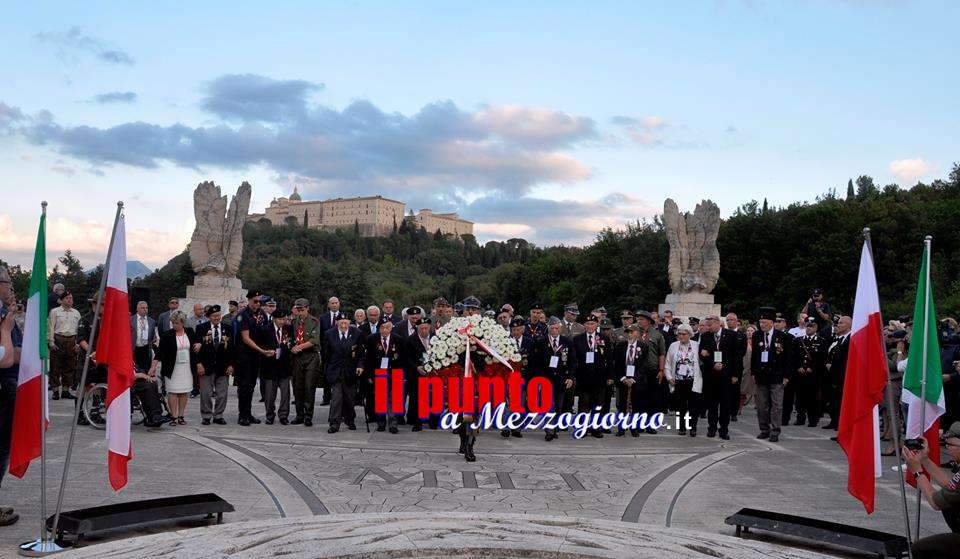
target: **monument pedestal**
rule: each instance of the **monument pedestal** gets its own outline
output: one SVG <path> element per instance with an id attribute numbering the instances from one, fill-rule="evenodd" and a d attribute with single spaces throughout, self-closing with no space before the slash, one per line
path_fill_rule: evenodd
<path id="1" fill-rule="evenodd" d="M 237 278 L 229 278 L 210 275 L 199 275 L 194 277 L 194 284 L 186 288 L 186 297 L 180 299 L 180 309 L 189 314 L 192 310 L 194 304 L 199 303 L 204 306 L 216 304 L 220 305 L 224 314 L 228 312 L 228 304 L 229 300 L 241 301 L 245 299 L 246 292 L 242 286 L 241 280 Z"/>
<path id="2" fill-rule="evenodd" d="M 712 294 L 700 293 L 684 293 L 680 294 L 672 293 L 666 296 L 665 303 L 659 305 L 659 312 L 662 317 L 664 310 L 669 310 L 673 311 L 675 317 L 679 317 L 685 319 L 691 317 L 703 318 L 703 317 L 714 314 L 719 316 L 721 312 L 721 306 L 714 303 L 714 297 Z"/>

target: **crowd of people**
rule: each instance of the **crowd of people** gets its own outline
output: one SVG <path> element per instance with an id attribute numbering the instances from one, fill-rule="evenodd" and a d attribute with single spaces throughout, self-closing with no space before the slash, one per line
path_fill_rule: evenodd
<path id="1" fill-rule="evenodd" d="M 452 305 L 440 296 L 428 310 L 413 304 L 402 309 L 391 300 L 348 312 L 333 295 L 322 309 L 313 309 L 306 298 L 296 299 L 288 310 L 258 290 L 251 290 L 244 301 L 230 301 L 228 308 L 198 304 L 184 312 L 178 299 L 169 299 L 166 310 L 153 318 L 146 301 L 137 302 L 129 323 L 137 378 L 133 389 L 150 428 L 183 426 L 191 398 L 199 398 L 202 425 L 224 425 L 230 383 L 236 386 L 238 425 L 269 424 L 314 426 L 317 390 L 322 392 L 320 406 L 329 406 L 327 433 L 357 429 L 357 406 L 362 406 L 363 421 L 395 435 L 405 425 L 415 432 L 439 427 L 438 416 L 419 417 L 416 379 L 428 373 L 422 368 L 436 331 L 456 316 L 489 315 L 508 332 L 522 358 L 524 378 L 545 377 L 552 383 L 554 409 L 560 413 L 576 411 L 670 413 L 690 418 L 671 431 L 681 436 L 731 439 L 730 422 L 737 422 L 747 404 L 757 407 L 757 438 L 778 442 L 789 424 L 834 431 L 838 428 L 852 319 L 833 310 L 819 289 L 791 320 L 771 306 L 759 309 L 754 322 L 742 321 L 735 313 L 681 318 L 669 311 L 621 310 L 616 325 L 603 306 L 582 315 L 576 303 L 565 305 L 562 316 L 547 316 L 542 306 L 534 303 L 522 314 L 509 303 L 487 308 L 474 296 Z M 50 352 L 49 384 L 53 399 L 82 399 L 77 373 L 87 352 L 93 315 L 82 316 L 74 307 L 73 295 L 57 284 L 51 294 L 47 333 Z M 940 322 L 947 410 L 944 426 L 960 418 L 957 393 L 960 388 L 960 330 L 952 318 Z M 405 371 L 404 412 L 376 414 L 373 392 L 374 371 L 380 367 Z M 910 339 L 910 322 L 903 317 L 884 328 L 893 392 L 898 403 Z M 8 362 L 16 351 L 0 346 L 4 441 L 8 441 L 16 365 Z M 8 286 L 3 326 L 14 346 L 17 342 L 16 300 Z M 591 437 L 656 435 L 656 427 L 587 430 Z M 477 433 L 463 428 L 460 451 L 471 462 Z M 107 374 L 92 351 L 88 382 L 103 382 Z M 902 413 L 898 405 L 884 411 L 884 441 L 892 440 L 890 412 Z M 253 411 L 256 393 L 263 405 L 263 420 Z M 523 430 L 503 429 L 502 437 L 523 437 Z M 555 429 L 542 434 L 548 442 L 559 437 Z M 893 454 L 892 444 L 886 445 L 885 454 Z"/>

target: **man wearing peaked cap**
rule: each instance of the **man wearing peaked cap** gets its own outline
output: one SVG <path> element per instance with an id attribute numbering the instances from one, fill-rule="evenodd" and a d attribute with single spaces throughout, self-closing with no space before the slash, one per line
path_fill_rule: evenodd
<path id="1" fill-rule="evenodd" d="M 769 307 L 762 307 L 758 311 L 760 328 L 754 333 L 752 340 L 751 369 L 756 385 L 756 402 L 760 432 L 756 438 L 778 442 L 781 430 L 782 419 L 783 387 L 784 382 L 789 382 L 792 359 L 790 352 L 792 346 L 789 334 L 775 329 L 776 309 Z"/>
<path id="2" fill-rule="evenodd" d="M 323 360 L 326 364 L 324 371 L 326 384 L 330 389 L 331 396 L 328 420 L 329 424 L 328 433 L 332 434 L 339 431 L 341 423 L 345 423 L 350 431 L 356 429 L 356 417 L 354 402 L 357 381 L 362 369 L 358 347 L 362 343 L 360 330 L 350 324 L 352 320 L 346 313 L 339 311 L 333 316 L 335 325 L 324 334 L 323 353 Z"/>
<path id="3" fill-rule="evenodd" d="M 627 328 L 635 323 L 634 313 L 628 309 L 623 309 L 620 314 L 621 326 L 612 330 L 610 334 L 612 339 L 616 343 L 618 343 L 626 340 L 627 336 Z"/>
<path id="4" fill-rule="evenodd" d="M 576 320 L 579 315 L 579 311 L 576 303 L 572 303 L 565 306 L 564 310 L 563 323 L 561 327 L 561 335 L 572 338 L 572 337 L 585 331 L 584 326 Z"/>
<path id="5" fill-rule="evenodd" d="M 785 425 L 789 424 L 795 399 L 797 411 L 797 419 L 794 425 L 806 424 L 812 427 L 817 425 L 821 416 L 821 408 L 819 394 L 819 385 L 824 375 L 826 348 L 825 340 L 818 333 L 818 322 L 812 317 L 808 317 L 804 326 L 804 335 L 794 338 L 791 371 L 792 378 L 785 388 L 781 422 Z"/>
<path id="6" fill-rule="evenodd" d="M 221 318 L 221 306 L 212 304 L 207 310 L 206 315 L 209 320 L 199 325 L 196 331 L 197 337 L 200 341 L 200 350 L 197 357 L 198 363 L 197 367 L 202 425 L 208 425 L 212 422 L 221 425 L 227 425 L 223 415 L 227 405 L 229 376 L 235 371 L 235 358 L 233 328 Z"/>
<path id="7" fill-rule="evenodd" d="M 476 297 L 471 295 L 464 299 L 463 303 L 464 309 L 464 315 L 469 316 L 480 313 L 481 305 L 481 301 Z"/>

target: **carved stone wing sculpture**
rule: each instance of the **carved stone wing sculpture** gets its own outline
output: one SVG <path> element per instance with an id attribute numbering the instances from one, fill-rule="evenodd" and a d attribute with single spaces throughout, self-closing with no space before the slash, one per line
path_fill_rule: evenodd
<path id="1" fill-rule="evenodd" d="M 710 293 L 716 285 L 719 275 L 719 254 L 716 244 L 720 221 L 719 209 L 713 201 L 706 200 L 697 205 L 693 214 L 680 214 L 677 204 L 671 199 L 667 199 L 664 206 L 663 221 L 670 249 L 668 268 L 669 280 L 673 293 Z"/>
<path id="2" fill-rule="evenodd" d="M 190 256 L 194 272 L 200 275 L 212 275 L 228 277 L 235 277 L 242 254 L 242 228 L 248 213 L 252 187 L 246 182 L 242 182 L 227 211 L 227 196 L 221 196 L 220 188 L 211 181 L 200 183 L 194 193 L 194 209 L 196 226 L 191 239 Z"/>

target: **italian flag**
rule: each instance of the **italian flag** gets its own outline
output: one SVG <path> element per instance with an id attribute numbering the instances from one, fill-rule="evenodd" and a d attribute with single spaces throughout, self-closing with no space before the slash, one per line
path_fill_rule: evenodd
<path id="1" fill-rule="evenodd" d="M 848 466 L 848 492 L 862 502 L 867 514 L 873 513 L 875 498 L 875 479 L 881 476 L 881 461 L 878 405 L 883 401 L 887 379 L 887 363 L 882 337 L 882 323 L 875 270 L 869 245 L 865 240 L 862 252 L 854 307 L 846 373 L 844 384 L 837 439 L 847 456 Z"/>
<path id="2" fill-rule="evenodd" d="M 22 478 L 26 473 L 31 461 L 42 456 L 42 431 L 49 425 L 49 411 L 47 405 L 47 380 L 45 367 L 48 357 L 47 334 L 47 285 L 45 255 L 45 209 L 40 221 L 27 303 L 12 432 L 9 462 L 9 472 L 15 476 Z"/>
<path id="3" fill-rule="evenodd" d="M 127 484 L 127 463 L 133 456 L 130 433 L 131 396 L 130 390 L 135 378 L 129 316 L 129 301 L 127 289 L 125 236 L 125 217 L 120 213 L 115 224 L 114 239 L 104 272 L 107 276 L 103 302 L 103 312 L 101 328 L 97 344 L 96 353 L 98 363 L 106 365 L 108 371 L 106 432 L 108 443 L 108 463 L 109 481 L 114 490 L 119 490 Z"/>
<path id="4" fill-rule="evenodd" d="M 928 243 L 924 251 L 918 283 L 913 320 L 913 326 L 906 370 L 903 381 L 902 401 L 909 407 L 906 422 L 906 437 L 911 438 L 926 437 L 930 459 L 936 464 L 940 464 L 939 429 L 939 417 L 945 413 L 945 406 L 934 300 L 932 287 L 929 283 L 930 256 Z M 924 358 L 926 358 L 925 392 L 921 387 L 924 376 Z M 908 476 L 908 482 L 914 483 L 912 476 Z"/>

